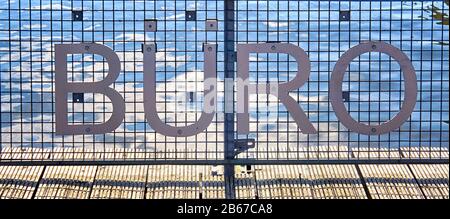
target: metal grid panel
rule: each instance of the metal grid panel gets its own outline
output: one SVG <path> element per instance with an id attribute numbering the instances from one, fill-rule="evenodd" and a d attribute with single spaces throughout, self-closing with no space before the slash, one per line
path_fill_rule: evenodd
<path id="1" fill-rule="evenodd" d="M 419 153 L 435 151 L 438 157 L 445 157 L 448 150 L 448 94 L 449 90 L 448 71 L 448 25 L 443 25 L 431 18 L 428 8 L 434 6 L 448 11 L 448 6 L 443 2 L 400 1 L 237 1 L 237 43 L 287 42 L 303 48 L 309 56 L 311 63 L 311 72 L 308 82 L 298 90 L 290 93 L 302 107 L 317 130 L 317 134 L 302 134 L 284 106 L 273 96 L 256 94 L 251 99 L 250 135 L 241 137 L 256 139 L 256 149 L 239 156 L 260 159 L 353 159 L 412 158 Z M 362 42 L 381 41 L 386 42 L 400 49 L 411 59 L 417 75 L 419 92 L 415 109 L 409 120 L 398 130 L 382 135 L 364 135 L 350 131 L 338 121 L 328 97 L 330 79 L 334 66 L 343 53 Z M 386 122 L 399 112 L 404 96 L 404 79 L 398 63 L 388 55 L 376 52 L 370 52 L 360 56 L 351 63 L 344 77 L 343 88 L 346 108 L 354 119 L 365 124 L 376 125 Z M 255 83 L 280 82 L 291 80 L 296 75 L 298 66 L 293 58 L 285 54 L 253 53 L 251 57 L 250 70 L 250 80 Z"/>
<path id="2" fill-rule="evenodd" d="M 223 44 L 223 1 L 217 1 L 36 1 L 20 1 L 6 1 L 1 7 L 1 35 L 2 131 L 1 142 L 4 156 L 15 156 L 19 159 L 25 159 L 22 153 L 13 151 L 17 148 L 26 150 L 30 148 L 41 149 L 61 158 L 74 157 L 70 153 L 81 153 L 77 157 L 83 159 L 122 159 L 120 151 L 129 152 L 126 158 L 187 159 L 218 159 L 223 157 L 223 114 L 218 113 L 214 120 L 205 132 L 187 138 L 169 137 L 158 134 L 149 126 L 145 119 L 143 105 L 143 60 L 142 45 L 146 43 L 157 43 L 157 80 L 156 84 L 158 112 L 163 121 L 173 126 L 183 126 L 194 122 L 200 116 L 203 99 L 203 43 L 209 42 L 218 44 L 217 60 L 219 85 L 218 96 L 223 96 Z M 54 44 L 72 44 L 94 42 L 108 46 L 117 53 L 121 61 L 122 71 L 112 87 L 120 93 L 125 100 L 125 118 L 121 126 L 111 133 L 95 135 L 55 135 Z M 104 123 L 112 113 L 112 105 L 107 97 L 101 94 L 84 93 L 84 94 L 69 94 L 69 124 Z M 68 57 L 68 82 L 90 82 L 103 80 L 108 71 L 107 63 L 101 56 L 89 54 L 76 54 Z M 206 18 L 218 20 L 219 27 L 218 31 L 205 31 Z M 146 20 L 156 20 L 157 32 L 144 32 L 144 24 Z M 186 11 L 196 12 L 196 20 L 188 22 L 185 16 Z"/>
<path id="3" fill-rule="evenodd" d="M 224 1 L 44 1 L 18 0 L 4 2 L 0 7 L 1 156 L 2 161 L 91 161 L 158 162 L 185 163 L 189 161 L 214 164 L 224 163 L 224 82 Z M 433 14 L 432 6 L 448 12 L 448 6 L 443 2 L 395 1 L 235 1 L 235 43 L 287 42 L 304 48 L 311 61 L 311 74 L 307 83 L 298 90 L 290 93 L 302 107 L 319 133 L 307 135 L 301 133 L 285 108 L 276 98 L 265 95 L 254 95 L 250 104 L 250 134 L 245 136 L 235 135 L 236 139 L 249 138 L 256 140 L 256 148 L 238 155 L 235 163 L 326 162 L 350 161 L 355 162 L 412 160 L 448 160 L 448 120 L 449 68 L 448 25 L 442 25 Z M 417 73 L 419 92 L 417 105 L 410 119 L 398 130 L 381 136 L 367 136 L 348 131 L 337 119 L 328 100 L 329 79 L 334 65 L 341 55 L 350 48 L 364 41 L 385 41 L 402 50 L 412 61 Z M 112 133 L 99 135 L 55 136 L 54 75 L 54 44 L 96 42 L 112 48 L 119 56 L 122 66 L 121 74 L 112 87 L 125 98 L 126 116 L 121 126 Z M 363 54 L 351 63 L 343 84 L 348 99 L 347 108 L 354 119 L 370 124 L 380 124 L 399 112 L 404 93 L 404 84 L 398 64 L 388 56 L 377 53 Z M 217 44 L 218 106 L 214 121 L 205 132 L 191 137 L 168 137 L 155 133 L 145 120 L 143 106 L 142 43 L 157 43 L 157 93 L 159 114 L 168 124 L 182 126 L 193 123 L 199 117 L 203 103 L 202 80 L 203 59 L 202 44 L 208 42 Z M 255 83 L 280 82 L 292 79 L 298 67 L 291 57 L 281 54 L 251 54 L 250 77 Z M 104 122 L 111 115 L 111 105 L 104 95 L 84 93 L 69 96 L 70 121 L 74 124 Z M 73 55 L 69 60 L 69 81 L 91 82 L 101 80 L 107 72 L 107 66 L 102 57 L 95 55 Z M 144 32 L 144 20 L 157 20 L 156 32 Z M 218 31 L 207 31 L 204 24 L 208 20 L 218 20 Z"/>

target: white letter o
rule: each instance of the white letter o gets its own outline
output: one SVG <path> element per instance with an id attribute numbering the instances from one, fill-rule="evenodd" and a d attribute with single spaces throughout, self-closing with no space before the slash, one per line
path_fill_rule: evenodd
<path id="1" fill-rule="evenodd" d="M 415 107 L 417 95 L 417 81 L 414 68 L 410 60 L 402 51 L 391 45 L 383 42 L 364 42 L 350 49 L 340 57 L 333 70 L 331 77 L 329 94 L 332 106 L 340 122 L 350 130 L 361 134 L 374 135 L 379 135 L 387 133 L 397 129 L 409 118 Z M 348 112 L 344 104 L 342 96 L 342 82 L 348 66 L 353 59 L 367 52 L 379 52 L 384 53 L 390 56 L 398 62 L 403 73 L 405 81 L 405 91 L 404 100 L 399 113 L 390 120 L 379 125 L 373 126 L 367 125 L 354 120 Z"/>

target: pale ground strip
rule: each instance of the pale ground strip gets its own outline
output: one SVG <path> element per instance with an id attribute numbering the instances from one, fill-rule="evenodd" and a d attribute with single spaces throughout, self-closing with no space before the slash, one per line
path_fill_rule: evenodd
<path id="1" fill-rule="evenodd" d="M 222 170 L 216 171 L 216 167 L 209 166 L 141 165 L 126 166 L 35 166 L 31 167 L 19 166 L 0 166 L 0 198 L 37 199 L 175 199 L 206 199 L 225 198 L 225 193 Z M 449 198 L 449 167 L 447 163 L 438 165 L 358 165 L 361 170 L 362 176 L 358 175 L 356 165 L 290 165 L 252 166 L 250 170 L 245 167 L 237 166 L 236 171 L 236 197 L 242 199 L 276 199 L 280 198 L 325 199 L 329 198 L 350 199 L 366 199 L 370 197 L 376 199 L 422 199 Z M 365 193 L 365 185 L 369 194 Z"/>
<path id="2" fill-rule="evenodd" d="M 225 198 L 225 186 L 222 166 L 164 165 L 95 166 L 12 166 L 0 165 L 0 198 L 37 199 L 178 199 L 208 199 Z M 333 198 L 346 199 L 424 199 L 449 199 L 449 164 L 403 164 L 363 165 L 347 164 L 345 165 L 271 165 L 237 166 L 235 175 L 236 197 L 242 199 L 276 199 L 280 198 L 325 199 Z M 122 149 L 117 151 L 88 153 L 71 149 L 48 151 L 33 149 L 22 150 L 15 148 L 11 150 L 6 149 L 0 154 L 2 160 L 14 159 L 25 160 L 113 160 L 146 158 L 151 160 L 168 158 L 159 154 L 132 152 Z M 382 151 L 384 150 L 353 152 L 343 148 L 337 153 L 317 152 L 309 153 L 319 159 L 326 159 L 338 156 L 343 159 L 351 159 L 365 157 L 388 158 L 448 158 L 448 151 L 410 150 Z M 187 159 L 195 159 L 194 154 L 187 153 Z M 269 154 L 271 159 L 277 159 L 276 154 Z"/>

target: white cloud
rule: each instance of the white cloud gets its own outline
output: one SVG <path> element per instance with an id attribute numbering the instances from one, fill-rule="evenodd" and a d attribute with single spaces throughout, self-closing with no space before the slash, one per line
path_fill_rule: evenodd
<path id="1" fill-rule="evenodd" d="M 277 28 L 288 27 L 289 23 L 288 25 L 288 22 L 264 22 L 264 24 L 271 28 Z"/>

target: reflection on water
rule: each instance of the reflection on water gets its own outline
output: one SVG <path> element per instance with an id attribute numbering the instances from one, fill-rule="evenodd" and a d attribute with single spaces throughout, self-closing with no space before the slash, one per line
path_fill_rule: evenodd
<path id="1" fill-rule="evenodd" d="M 59 4 L 49 4 L 45 1 L 17 1 L 5 1 L 0 6 L 1 113 L 2 147 L 16 146 L 50 147 L 54 146 L 115 147 L 165 149 L 169 147 L 186 148 L 193 142 L 199 147 L 216 150 L 223 140 L 223 81 L 223 11 L 223 1 L 128 1 L 124 2 L 112 1 L 63 1 Z M 273 41 L 288 42 L 299 46 L 307 52 L 311 61 L 311 73 L 309 81 L 296 92 L 291 93 L 306 112 L 319 133 L 315 135 L 299 135 L 297 127 L 283 106 L 275 98 L 264 95 L 254 96 L 250 105 L 252 114 L 249 137 L 256 138 L 261 144 L 278 139 L 278 144 L 300 147 L 307 145 L 335 145 L 381 147 L 418 146 L 448 147 L 448 124 L 442 121 L 449 121 L 449 52 L 448 47 L 435 42 L 448 41 L 448 26 L 443 26 L 434 21 L 423 19 L 427 12 L 422 9 L 433 4 L 444 7 L 443 2 L 375 2 L 259 1 L 237 1 L 236 43 L 251 43 Z M 331 72 L 338 58 L 351 47 L 368 40 L 388 42 L 404 51 L 411 60 L 416 70 L 419 92 L 417 105 L 410 119 L 397 131 L 379 136 L 367 136 L 349 132 L 337 119 L 328 100 L 328 84 Z M 122 62 L 122 71 L 114 86 L 126 100 L 126 116 L 123 124 L 112 134 L 79 137 L 54 135 L 54 86 L 53 45 L 59 43 L 93 42 L 105 44 L 117 52 Z M 194 122 L 200 114 L 203 97 L 202 92 L 196 92 L 194 103 L 184 103 L 189 92 L 202 90 L 203 62 L 202 43 L 208 41 L 218 43 L 218 108 L 219 112 L 205 134 L 189 138 L 176 139 L 157 135 L 145 121 L 143 110 L 142 63 L 141 43 L 156 41 L 158 46 L 157 61 L 157 86 L 160 116 L 173 125 L 184 125 Z M 343 89 L 349 93 L 348 109 L 353 118 L 368 124 L 378 124 L 392 118 L 400 108 L 404 93 L 403 78 L 398 64 L 385 54 L 363 54 L 351 63 L 345 77 Z M 296 73 L 297 65 L 290 56 L 272 54 L 251 54 L 250 78 L 257 83 L 291 80 Z M 112 107 L 103 96 L 92 95 L 82 104 L 70 104 L 69 122 L 100 122 L 107 120 Z M 103 79 L 107 67 L 100 57 L 86 55 L 73 58 L 69 67 L 74 73 L 68 80 L 90 82 Z M 143 21 L 150 18 L 158 19 L 158 33 L 143 33 Z M 206 18 L 219 20 L 219 33 L 205 32 L 203 22 Z M 71 9 L 83 9 L 84 22 L 71 22 Z M 197 10 L 197 22 L 184 22 L 185 10 Z M 351 10 L 351 20 L 346 22 L 339 21 L 339 10 Z"/>

